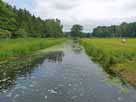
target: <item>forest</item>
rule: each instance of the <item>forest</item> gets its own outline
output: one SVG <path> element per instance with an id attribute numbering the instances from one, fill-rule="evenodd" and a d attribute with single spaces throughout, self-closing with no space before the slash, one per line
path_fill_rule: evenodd
<path id="1" fill-rule="evenodd" d="M 30 12 L 25 9 L 16 9 L 15 5 L 14 7 L 13 7 L 6 3 L 5 3 L 1 0 L 0 1 L 0 38 L 19 38 L 36 37 L 43 37 L 41 38 L 48 37 L 61 37 L 63 36 L 62 27 L 61 23 L 59 19 L 51 19 L 43 20 L 39 17 L 35 17 L 37 16 L 31 14 Z"/>

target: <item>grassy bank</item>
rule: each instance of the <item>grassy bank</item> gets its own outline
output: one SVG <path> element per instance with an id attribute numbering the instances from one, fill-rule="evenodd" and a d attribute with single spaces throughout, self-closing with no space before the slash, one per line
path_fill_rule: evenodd
<path id="1" fill-rule="evenodd" d="M 28 39 L 31 41 L 33 41 L 35 40 L 37 47 L 35 46 L 36 49 L 28 51 L 28 53 L 20 53 L 19 52 L 20 56 L 16 53 L 14 54 L 17 56 L 13 57 L 13 55 L 9 55 L 12 57 L 6 56 L 9 57 L 4 60 L 0 61 L 0 91 L 3 89 L 6 89 L 15 84 L 15 80 L 19 77 L 18 76 L 24 75 L 23 76 L 30 74 L 33 70 L 37 64 L 43 63 L 43 60 L 44 62 L 46 58 L 49 58 L 50 54 L 53 53 L 57 52 L 62 51 L 62 48 L 63 44 L 59 44 L 66 40 L 67 39 L 39 39 L 39 42 L 38 39 L 30 39 L 32 40 Z M 41 43 L 46 45 L 43 45 L 43 47 L 40 47 L 40 50 L 39 51 L 38 44 L 41 40 L 42 42 Z M 22 39 L 18 41 L 22 41 L 25 40 L 26 42 L 26 39 Z M 21 43 L 22 42 L 18 43 L 21 47 Z M 27 47 L 29 48 L 28 44 Z M 41 48 L 43 48 L 42 50 Z M 34 45 L 33 46 L 34 48 Z"/>
<path id="2" fill-rule="evenodd" d="M 85 48 L 86 51 L 88 55 L 92 56 L 92 59 L 98 62 L 106 69 L 110 69 L 121 75 L 122 77 L 126 79 L 134 85 L 136 85 L 136 79 L 135 81 L 136 71 L 136 53 L 136 49 L 135 42 L 136 44 L 136 39 L 127 39 L 127 42 L 125 44 L 121 43 L 121 39 L 81 39 L 80 42 Z"/>
<path id="3" fill-rule="evenodd" d="M 50 47 L 56 44 L 62 43 L 62 42 L 66 40 L 67 39 L 61 39 L 63 38 L 57 39 L 53 39 L 37 38 L 29 38 L 25 39 L 20 39 L 4 40 L 0 40 L 0 60 L 3 60 L 7 58 L 11 58 L 11 57 L 13 58 L 19 56 L 23 56 L 27 54 L 32 53 L 34 51 Z"/>

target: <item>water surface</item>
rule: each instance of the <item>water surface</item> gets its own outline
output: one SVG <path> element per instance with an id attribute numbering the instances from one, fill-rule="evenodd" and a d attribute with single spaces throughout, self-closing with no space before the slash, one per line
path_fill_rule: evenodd
<path id="1" fill-rule="evenodd" d="M 72 43 L 67 43 L 69 44 L 64 44 L 63 49 L 59 51 L 49 53 L 47 57 L 43 60 L 37 63 L 36 66 L 19 70 L 15 70 L 13 67 L 13 71 L 8 71 L 3 68 L 1 68 L 0 73 L 1 73 L 0 78 L 0 102 L 136 102 L 136 90 L 128 84 L 123 82 L 119 79 L 115 77 L 112 77 L 107 73 L 98 65 L 91 61 L 89 57 L 85 54 L 84 50 L 79 46 L 76 45 Z"/>

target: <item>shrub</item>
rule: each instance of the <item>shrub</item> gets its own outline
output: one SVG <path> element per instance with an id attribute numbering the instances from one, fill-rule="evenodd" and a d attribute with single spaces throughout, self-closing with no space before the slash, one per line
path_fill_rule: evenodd
<path id="1" fill-rule="evenodd" d="M 0 29 L 0 38 L 4 39 L 5 38 L 11 38 L 11 32 L 7 30 Z"/>

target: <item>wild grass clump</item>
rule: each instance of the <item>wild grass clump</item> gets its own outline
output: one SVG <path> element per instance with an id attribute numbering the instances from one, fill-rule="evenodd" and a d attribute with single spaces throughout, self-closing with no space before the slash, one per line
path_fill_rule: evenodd
<path id="1" fill-rule="evenodd" d="M 21 56 L 31 53 L 33 51 L 39 50 L 42 49 L 47 48 L 56 44 L 58 44 L 66 40 L 64 39 L 57 39 L 49 38 L 51 39 L 39 38 L 29 38 L 25 39 L 14 39 L 0 40 L 0 60 L 2 60 L 9 57 L 14 57 Z"/>
<path id="2" fill-rule="evenodd" d="M 136 44 L 136 39 L 127 39 L 127 42 L 125 44 L 121 43 L 121 39 L 99 39 L 95 38 L 97 39 L 81 39 L 80 42 L 85 48 L 86 51 L 88 55 L 92 56 L 92 60 L 93 58 L 94 60 L 99 62 L 104 67 L 109 67 L 113 64 L 120 63 L 124 62 L 128 60 L 131 60 L 136 57 L 136 49 L 135 42 Z"/>

